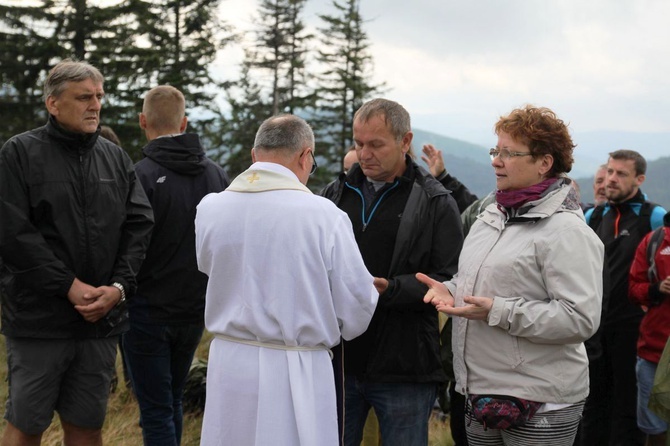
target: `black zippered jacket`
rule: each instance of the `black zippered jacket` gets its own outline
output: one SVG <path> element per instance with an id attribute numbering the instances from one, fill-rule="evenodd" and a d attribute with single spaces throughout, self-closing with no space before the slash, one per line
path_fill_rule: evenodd
<path id="1" fill-rule="evenodd" d="M 155 225 L 146 258 L 138 275 L 138 287 L 136 295 L 128 300 L 131 321 L 162 325 L 172 325 L 184 323 L 203 323 L 207 276 L 198 270 L 195 249 L 195 221 L 196 207 L 205 195 L 222 191 L 230 184 L 224 169 L 206 157 L 197 134 L 187 133 L 174 136 L 159 137 L 149 142 L 143 149 L 145 158 L 136 164 L 136 173 L 152 205 L 155 216 Z"/>
<path id="2" fill-rule="evenodd" d="M 604 309 L 601 325 L 605 328 L 615 330 L 625 327 L 637 327 L 645 313 L 640 306 L 632 303 L 628 296 L 628 277 L 637 247 L 647 233 L 661 224 L 663 216 L 666 212 L 662 207 L 648 201 L 642 191 L 638 190 L 634 196 L 622 203 L 615 204 L 609 203 L 600 206 L 585 214 L 588 223 L 595 231 L 605 246 L 605 255 L 606 269 L 609 273 L 608 283 L 609 295 L 607 305 Z M 599 223 L 593 221 L 596 210 L 603 213 Z M 641 215 L 645 201 L 649 207 L 646 216 Z"/>
<path id="3" fill-rule="evenodd" d="M 349 214 L 357 241 L 368 270 L 376 277 L 386 277 L 389 281 L 389 288 L 380 295 L 377 307 L 367 331 L 356 339 L 344 343 L 345 373 L 351 373 L 366 381 L 377 382 L 443 382 L 447 379 L 440 360 L 438 314 L 432 305 L 422 302 L 428 288 L 416 280 L 415 273 L 422 272 L 439 281 L 449 280 L 457 271 L 459 254 L 463 243 L 462 227 L 456 203 L 447 190 L 425 170 L 409 159 L 404 175 L 396 179 L 397 186 L 383 197 L 381 191 L 376 200 L 379 204 L 370 218 L 375 203 L 368 203 L 366 214 L 362 213 L 362 201 L 355 190 L 362 188 L 365 177 L 359 165 L 355 165 L 346 176 L 329 184 L 322 192 L 323 196 L 332 200 Z M 369 230 L 381 232 L 395 240 L 391 247 L 375 245 L 373 240 L 381 240 L 380 236 L 369 234 Z M 368 218 L 365 224 L 361 221 L 362 214 Z M 387 267 L 385 271 L 375 270 Z"/>
<path id="4" fill-rule="evenodd" d="M 120 282 L 128 294 L 132 294 L 136 286 L 135 276 L 144 258 L 153 224 L 153 213 L 144 191 L 136 179 L 132 161 L 122 149 L 104 138 L 98 138 L 99 130 L 93 134 L 79 134 L 65 131 L 51 115 L 46 126 L 10 138 L 0 150 L 0 288 L 2 307 L 2 334 L 14 337 L 45 338 L 89 338 L 116 335 L 127 329 L 127 318 L 111 328 L 104 320 L 93 323 L 86 322 L 66 296 L 75 278 L 95 287 Z"/>

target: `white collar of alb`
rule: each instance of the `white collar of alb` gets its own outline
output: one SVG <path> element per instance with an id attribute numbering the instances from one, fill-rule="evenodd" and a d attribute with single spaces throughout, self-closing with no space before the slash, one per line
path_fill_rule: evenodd
<path id="1" fill-rule="evenodd" d="M 297 190 L 309 193 L 312 193 L 306 186 L 299 182 L 297 178 L 290 170 L 286 170 L 292 177 L 287 175 L 279 169 L 267 170 L 263 164 L 271 164 L 269 163 L 254 163 L 249 169 L 237 176 L 226 190 L 237 192 L 261 192 L 275 190 Z"/>

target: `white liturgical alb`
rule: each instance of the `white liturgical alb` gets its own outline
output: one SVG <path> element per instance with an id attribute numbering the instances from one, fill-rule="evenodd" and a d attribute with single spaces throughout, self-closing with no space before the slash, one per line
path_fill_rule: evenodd
<path id="1" fill-rule="evenodd" d="M 200 270 L 209 276 L 206 300 L 205 321 L 207 329 L 216 335 L 210 347 L 207 381 L 207 394 L 201 445 L 338 445 L 334 376 L 328 349 L 338 343 L 341 336 L 348 340 L 358 336 L 366 330 L 375 308 L 378 295 L 357 247 L 348 216 L 327 199 L 312 194 L 289 169 L 274 163 L 257 162 L 235 179 L 226 191 L 206 196 L 198 206 L 196 220 L 196 250 Z"/>

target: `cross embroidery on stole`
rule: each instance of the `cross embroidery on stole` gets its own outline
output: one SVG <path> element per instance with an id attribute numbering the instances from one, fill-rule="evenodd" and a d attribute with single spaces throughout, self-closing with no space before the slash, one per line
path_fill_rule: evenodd
<path id="1" fill-rule="evenodd" d="M 253 184 L 253 182 L 254 182 L 260 179 L 260 178 L 255 171 L 254 173 L 246 178 L 248 182 Z"/>

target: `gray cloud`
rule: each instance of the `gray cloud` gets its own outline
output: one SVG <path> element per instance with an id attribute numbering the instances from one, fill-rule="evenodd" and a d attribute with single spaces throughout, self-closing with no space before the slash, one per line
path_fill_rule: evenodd
<path id="1" fill-rule="evenodd" d="M 667 134 L 670 130 L 670 30 L 667 22 L 670 12 L 670 3 L 665 0 L 445 0 L 364 0 L 361 7 L 375 62 L 375 77 L 390 87 L 388 96 L 404 104 L 411 113 L 415 127 L 482 144 L 490 143 L 494 138 L 491 129 L 498 117 L 527 102 L 549 107 L 570 124 L 576 139 L 588 132 L 622 131 Z M 317 26 L 316 13 L 330 12 L 330 0 L 307 1 L 305 20 L 309 26 Z M 238 6 L 253 12 L 250 0 L 227 0 L 228 8 Z"/>

